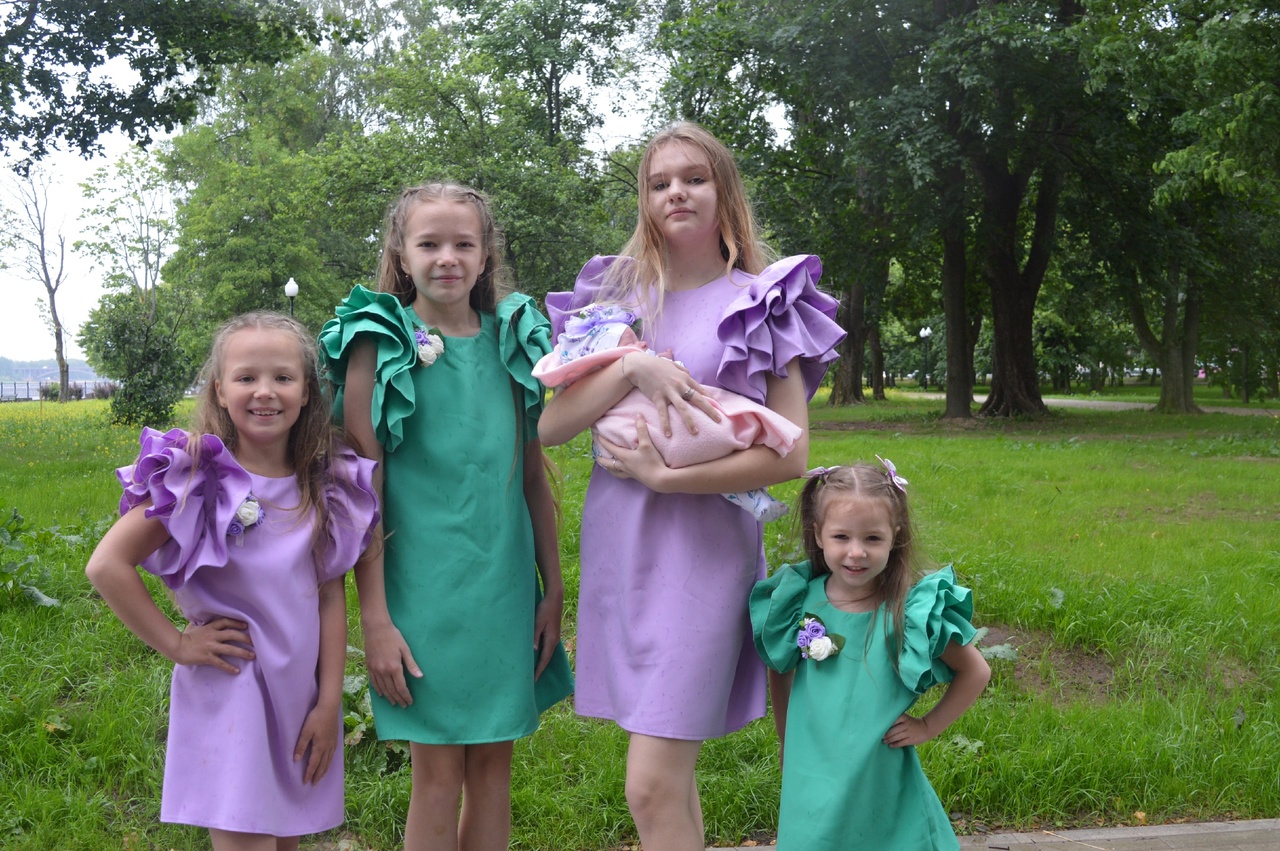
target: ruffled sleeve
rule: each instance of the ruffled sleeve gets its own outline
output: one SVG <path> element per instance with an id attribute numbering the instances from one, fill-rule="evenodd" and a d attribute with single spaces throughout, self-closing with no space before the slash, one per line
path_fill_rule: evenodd
<path id="1" fill-rule="evenodd" d="M 199 568 L 221 568 L 228 562 L 228 539 L 236 511 L 249 496 L 253 485 L 248 475 L 217 436 L 204 434 L 196 447 L 191 444 L 191 436 L 180 428 L 164 433 L 145 427 L 140 436 L 141 451 L 136 463 L 116 470 L 124 491 L 119 508 L 122 515 L 150 499 L 145 516 L 160 519 L 171 538 L 144 561 L 142 567 L 163 580 L 171 589 L 182 587 Z"/>
<path id="2" fill-rule="evenodd" d="M 602 292 L 605 274 L 615 262 L 634 262 L 629 258 L 620 258 L 616 256 L 601 256 L 597 255 L 587 262 L 577 277 L 573 291 L 549 292 L 546 297 L 547 314 L 550 320 L 552 329 L 551 337 L 556 340 L 565 330 L 565 324 L 568 318 L 588 305 L 598 301 Z"/>
<path id="3" fill-rule="evenodd" d="M 717 380 L 724 388 L 741 394 L 759 403 L 765 403 L 766 375 L 773 374 L 785 378 L 786 365 L 794 358 L 799 358 L 807 396 L 812 399 L 829 365 L 838 356 L 834 349 L 846 335 L 835 320 L 838 300 L 816 289 L 823 270 L 819 259 L 812 255 L 797 255 L 775 262 L 753 279 L 727 309 L 718 326 L 718 337 L 726 348 L 717 371 Z"/>
<path id="4" fill-rule="evenodd" d="M 758 653 L 768 667 L 784 673 L 793 669 L 801 658 L 796 639 L 797 627 L 804 613 L 804 603 L 809 585 L 813 578 L 811 564 L 807 561 L 792 565 L 784 565 L 766 579 L 756 583 L 749 596 L 749 611 L 755 645 Z"/>
<path id="5" fill-rule="evenodd" d="M 393 451 L 404 437 L 404 421 L 414 411 L 415 395 L 411 370 L 417 362 L 413 323 L 397 299 L 389 293 L 374 292 L 358 285 L 336 310 L 336 317 L 324 324 L 319 337 L 320 354 L 335 388 L 334 413 L 340 422 L 348 361 L 354 343 L 361 334 L 376 345 L 375 371 L 371 413 L 375 435 L 386 451 Z"/>
<path id="6" fill-rule="evenodd" d="M 328 545 L 325 550 L 325 562 L 318 571 L 318 580 L 322 582 L 342 576 L 354 566 L 358 558 L 368 546 L 380 518 L 378 501 L 373 482 L 373 475 L 377 465 L 374 461 L 360 457 L 350 447 L 340 446 L 335 453 L 331 478 L 324 491 L 324 497 L 328 511 Z"/>
<path id="7" fill-rule="evenodd" d="M 531 439 L 537 434 L 536 426 L 543 407 L 543 386 L 532 374 L 533 366 L 552 349 L 551 325 L 537 308 L 535 300 L 527 295 L 513 293 L 498 302 L 495 312 L 499 353 L 502 363 L 519 391 L 524 418 L 526 440 Z"/>
<path id="8" fill-rule="evenodd" d="M 950 641 L 965 645 L 972 641 L 976 633 L 971 621 L 973 614 L 972 591 L 957 584 L 954 569 L 949 566 L 921 579 L 909 592 L 905 604 L 904 642 L 898 671 L 902 682 L 915 693 L 922 694 L 934 685 L 950 682 L 955 673 L 939 658 Z"/>

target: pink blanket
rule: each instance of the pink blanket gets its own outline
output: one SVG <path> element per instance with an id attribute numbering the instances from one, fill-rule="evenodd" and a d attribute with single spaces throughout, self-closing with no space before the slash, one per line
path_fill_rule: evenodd
<path id="1" fill-rule="evenodd" d="M 704 391 L 723 418 L 717 423 L 695 406 L 689 406 L 698 429 L 698 434 L 690 434 L 681 417 L 673 410 L 668 410 L 672 433 L 668 439 L 662 431 L 654 404 L 635 388 L 594 424 L 595 433 L 613 443 L 633 448 L 637 445 L 636 417 L 643 417 L 654 446 L 669 467 L 677 468 L 714 460 L 757 444 L 763 444 L 784 456 L 791 451 L 802 432 L 800 428 L 781 415 L 738 394 L 703 384 Z M 629 353 L 645 351 L 640 345 L 624 345 L 565 363 L 557 350 L 544 356 L 533 369 L 533 375 L 549 387 L 565 385 Z"/>

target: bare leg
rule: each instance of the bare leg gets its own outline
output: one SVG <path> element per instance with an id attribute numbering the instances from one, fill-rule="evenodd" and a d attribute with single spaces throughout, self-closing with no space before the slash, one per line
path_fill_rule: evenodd
<path id="1" fill-rule="evenodd" d="M 458 810 L 464 778 L 464 747 L 457 745 L 430 745 L 411 743 L 412 788 L 405 832 L 405 851 L 458 851 Z"/>
<path id="2" fill-rule="evenodd" d="M 666 739 L 631 733 L 627 763 L 626 796 L 643 847 L 657 851 L 705 851 L 705 842 L 702 817 L 695 779 L 695 766 L 702 742 Z"/>
<path id="3" fill-rule="evenodd" d="M 278 851 L 277 837 L 266 834 L 245 833 L 215 829 L 209 829 L 211 843 L 214 851 Z M 297 848 L 297 837 L 292 838 L 294 843 L 293 848 Z"/>
<path id="4" fill-rule="evenodd" d="M 505 851 L 509 848 L 511 825 L 511 770 L 513 741 L 467 745 L 465 749 L 465 774 L 459 834 L 459 851 Z"/>

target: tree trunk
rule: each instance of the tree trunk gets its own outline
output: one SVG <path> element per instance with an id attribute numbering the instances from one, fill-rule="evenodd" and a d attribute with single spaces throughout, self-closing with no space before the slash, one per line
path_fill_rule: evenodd
<path id="1" fill-rule="evenodd" d="M 1190 276 L 1184 277 L 1185 291 L 1178 286 L 1179 271 L 1176 267 L 1169 272 L 1163 287 L 1161 337 L 1157 338 L 1148 321 L 1143 307 L 1138 276 L 1133 274 L 1126 282 L 1126 296 L 1131 319 L 1140 344 L 1157 365 L 1160 376 L 1160 395 L 1155 412 L 1176 414 L 1203 413 L 1194 401 L 1195 356 L 1201 307 L 1199 291 Z"/>
<path id="2" fill-rule="evenodd" d="M 1040 395 L 1033 341 L 1033 317 L 1036 300 L 1051 254 L 1062 176 L 1058 168 L 1042 167 L 1035 205 L 1035 220 L 1026 263 L 1020 269 L 1018 261 L 1021 234 L 1018 219 L 1029 176 L 1024 173 L 1010 173 L 1003 162 L 979 157 L 975 165 L 983 186 L 982 236 L 984 261 L 983 272 L 991 291 L 994 339 L 992 388 L 978 413 L 988 416 L 1043 415 L 1049 412 Z"/>
<path id="3" fill-rule="evenodd" d="M 882 346 L 878 327 L 873 325 L 870 329 L 868 335 L 868 346 L 871 356 L 871 378 L 870 385 L 872 389 L 872 396 L 875 401 L 885 401 L 884 351 Z"/>
<path id="4" fill-rule="evenodd" d="M 867 334 L 865 299 L 866 288 L 863 282 L 861 269 L 855 269 L 848 277 L 848 284 L 841 309 L 846 337 L 839 346 L 840 356 L 833 382 L 833 387 L 829 402 L 832 407 L 865 402 L 862 383 L 865 345 Z"/>
<path id="5" fill-rule="evenodd" d="M 969 326 L 966 299 L 967 269 L 963 224 L 950 224 L 942 229 L 943 253 L 941 277 L 945 323 L 948 330 L 946 341 L 946 401 L 944 419 L 970 419 L 972 394 L 972 349 L 969 345 L 967 330 Z"/>

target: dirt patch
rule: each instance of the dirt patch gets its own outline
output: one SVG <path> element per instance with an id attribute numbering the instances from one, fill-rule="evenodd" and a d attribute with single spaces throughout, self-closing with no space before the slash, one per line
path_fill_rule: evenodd
<path id="1" fill-rule="evenodd" d="M 1055 644 L 1048 634 L 1031 630 L 1017 630 L 999 625 L 989 625 L 980 647 L 989 648 L 1007 643 L 1018 652 L 1016 661 L 992 659 L 994 676 L 1007 676 L 1010 668 L 1015 682 L 1020 689 L 1030 694 L 1049 696 L 1055 704 L 1066 704 L 1082 700 L 1100 703 L 1112 696 L 1115 677 L 1114 669 L 1102 655 L 1077 648 L 1064 648 Z"/>

